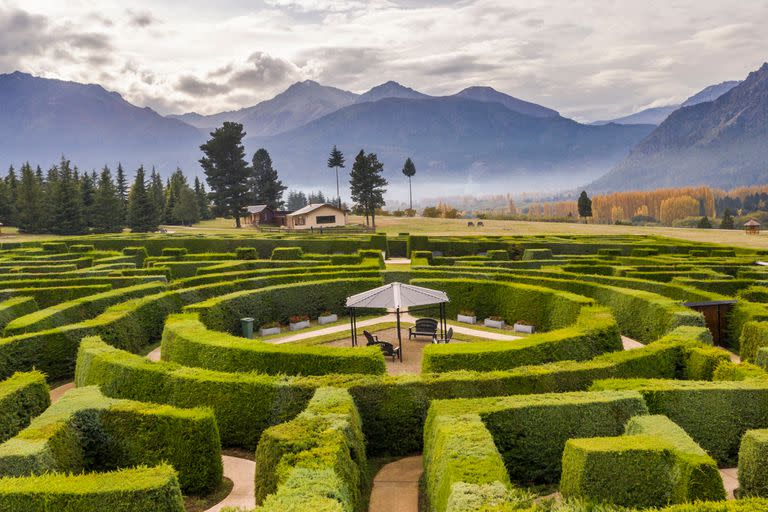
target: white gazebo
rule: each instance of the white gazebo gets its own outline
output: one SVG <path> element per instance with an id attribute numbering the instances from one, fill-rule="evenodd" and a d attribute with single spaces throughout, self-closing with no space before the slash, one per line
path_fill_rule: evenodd
<path id="1" fill-rule="evenodd" d="M 409 312 L 411 308 L 424 306 L 439 305 L 440 313 L 440 324 L 441 337 L 443 337 L 447 327 L 445 311 L 445 304 L 450 300 L 445 292 L 397 282 L 395 282 L 348 297 L 345 304 L 349 309 L 352 334 L 352 345 L 357 346 L 357 335 L 356 312 L 357 308 L 384 309 L 396 312 L 398 341 L 400 349 L 400 359 L 402 362 L 402 339 L 400 329 L 400 313 Z"/>

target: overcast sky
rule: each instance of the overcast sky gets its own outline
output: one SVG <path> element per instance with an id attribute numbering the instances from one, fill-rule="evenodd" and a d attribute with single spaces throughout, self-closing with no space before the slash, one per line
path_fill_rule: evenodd
<path id="1" fill-rule="evenodd" d="M 611 118 L 647 107 L 679 102 L 705 86 L 726 80 L 741 79 L 768 59 L 768 0 L 526 0 L 251 0 L 132 0 L 130 9 L 120 0 L 0 0 L 0 72 L 19 70 L 47 77 L 99 83 L 141 106 L 149 106 L 163 113 L 194 111 L 209 113 L 248 106 L 275 95 L 297 80 L 311 79 L 358 93 L 390 79 L 430 94 L 450 94 L 470 85 L 488 85 L 519 98 L 540 103 L 580 120 Z"/>

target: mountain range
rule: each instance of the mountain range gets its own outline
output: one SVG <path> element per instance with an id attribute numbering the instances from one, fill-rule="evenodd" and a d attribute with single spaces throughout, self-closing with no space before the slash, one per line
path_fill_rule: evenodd
<path id="1" fill-rule="evenodd" d="M 749 74 L 747 78 L 713 100 L 682 107 L 673 112 L 647 137 L 632 150 L 629 156 L 605 176 L 597 180 L 590 186 L 590 190 L 627 190 L 702 184 L 726 188 L 768 183 L 768 62 L 759 69 Z"/>
<path id="2" fill-rule="evenodd" d="M 41 78 L 19 72 L 0 76 L 0 166 L 28 161 L 47 167 L 64 155 L 85 169 L 121 162 L 127 169 L 155 165 L 166 175 L 179 166 L 190 174 L 199 174 L 199 145 L 225 120 L 245 124 L 247 152 L 267 147 L 284 182 L 295 188 L 323 187 L 329 184 L 325 161 L 331 145 L 337 145 L 346 154 L 348 168 L 360 148 L 377 153 L 392 184 L 400 184 L 402 163 L 409 155 L 417 162 L 418 176 L 436 187 L 450 183 L 472 193 L 564 189 L 592 182 L 594 191 L 693 183 L 706 183 L 724 186 L 753 183 L 765 179 L 766 87 L 765 66 L 742 82 L 726 82 L 706 88 L 679 106 L 665 107 L 599 125 L 587 125 L 561 116 L 557 111 L 486 87 L 470 87 L 450 96 L 430 96 L 390 80 L 361 94 L 309 81 L 298 82 L 271 99 L 243 109 L 208 115 L 189 113 L 164 117 L 149 108 L 140 108 L 101 86 Z M 667 118 L 655 126 L 653 115 Z"/>

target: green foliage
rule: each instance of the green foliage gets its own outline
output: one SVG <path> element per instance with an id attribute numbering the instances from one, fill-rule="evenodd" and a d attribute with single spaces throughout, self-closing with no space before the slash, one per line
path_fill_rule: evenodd
<path id="1" fill-rule="evenodd" d="M 768 430 L 750 430 L 745 433 L 741 440 L 738 458 L 738 473 L 741 496 L 757 496 L 764 497 L 768 496 L 768 474 L 765 470 L 765 461 L 768 456 Z"/>
<path id="2" fill-rule="evenodd" d="M 282 197 L 285 190 L 287 189 L 278 178 L 278 172 L 274 169 L 271 158 L 266 149 L 260 148 L 254 155 L 252 160 L 253 168 L 251 180 L 251 191 L 253 204 L 262 205 L 266 205 L 275 210 L 281 209 L 284 204 Z"/>
<path id="3" fill-rule="evenodd" d="M 171 257 L 177 259 L 182 259 L 188 252 L 187 248 L 179 247 L 167 247 L 162 249 L 162 256 L 167 257 Z"/>
<path id="4" fill-rule="evenodd" d="M 255 510 L 260 512 L 335 510 L 358 512 L 365 510 L 363 494 L 369 483 L 364 440 L 361 427 L 361 420 L 354 403 L 346 390 L 320 388 L 315 393 L 307 408 L 293 420 L 267 429 L 261 437 L 256 453 L 256 502 L 262 505 Z"/>
<path id="5" fill-rule="evenodd" d="M 14 297 L 0 302 L 0 329 L 4 329 L 6 325 L 14 319 L 31 313 L 37 310 L 37 304 L 33 297 Z"/>
<path id="6" fill-rule="evenodd" d="M 258 258 L 258 253 L 256 247 L 238 247 L 235 252 L 236 256 L 236 259 L 243 260 L 254 260 Z"/>
<path id="7" fill-rule="evenodd" d="M 277 247 L 272 250 L 271 259 L 274 260 L 300 260 L 303 255 L 303 251 L 301 247 Z"/>
<path id="8" fill-rule="evenodd" d="M 508 251 L 504 250 L 490 250 L 486 253 L 488 258 L 494 261 L 507 261 L 510 259 Z"/>
<path id="9" fill-rule="evenodd" d="M 700 500 L 724 500 L 726 495 L 716 463 L 681 428 L 664 416 L 635 416 L 626 424 L 626 435 L 618 437 L 571 439 L 567 442 L 563 456 L 563 473 L 560 486 L 563 497 L 579 497 L 626 506 L 649 507 Z"/>
<path id="10" fill-rule="evenodd" d="M 64 253 L 68 252 L 67 246 L 65 242 L 45 242 L 41 243 L 42 250 L 55 253 Z"/>
<path id="11" fill-rule="evenodd" d="M 32 297 L 38 305 L 43 308 L 47 308 L 55 305 L 61 302 L 65 302 L 83 297 L 87 297 L 91 295 L 109 291 L 112 287 L 108 284 L 92 284 L 88 285 L 62 286 L 18 288 L 11 288 L 0 290 L 0 301 L 12 297 Z"/>
<path id="12" fill-rule="evenodd" d="M 136 177 L 128 196 L 127 219 L 127 226 L 134 232 L 152 232 L 158 230 L 158 222 L 156 206 L 148 190 L 143 166 L 140 166 L 136 173 Z"/>
<path id="13" fill-rule="evenodd" d="M 354 161 L 350 175 L 350 193 L 356 207 L 366 216 L 366 221 L 370 216 L 372 225 L 375 230 L 375 211 L 385 205 L 384 196 L 388 182 L 383 176 L 383 165 L 378 159 L 376 154 L 372 153 L 367 154 L 361 149 Z"/>
<path id="14" fill-rule="evenodd" d="M 545 260 L 552 259 L 552 253 L 551 249 L 543 249 L 526 249 L 524 250 L 522 259 L 527 261 L 530 260 Z"/>
<path id="15" fill-rule="evenodd" d="M 4 381 L 0 382 L 0 419 L 0 443 L 4 442 L 15 435 L 29 424 L 32 418 L 42 413 L 50 404 L 49 389 L 45 381 L 45 377 L 42 373 L 34 371 L 26 373 L 17 373 Z"/>

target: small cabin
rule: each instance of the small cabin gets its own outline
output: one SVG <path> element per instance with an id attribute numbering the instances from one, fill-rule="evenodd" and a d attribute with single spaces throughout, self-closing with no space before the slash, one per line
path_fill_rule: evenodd
<path id="1" fill-rule="evenodd" d="M 317 204 L 310 204 L 286 216 L 286 225 L 289 229 L 306 230 L 312 229 L 315 230 L 331 227 L 342 227 L 347 225 L 347 211 L 327 203 L 319 203 Z"/>
<path id="2" fill-rule="evenodd" d="M 745 230 L 746 235 L 759 235 L 760 231 L 760 223 L 754 219 L 750 219 L 744 224 Z"/>
<path id="3" fill-rule="evenodd" d="M 246 221 L 254 226 L 286 226 L 286 217 L 289 212 L 278 210 L 274 210 L 267 205 L 254 205 L 246 207 Z"/>

